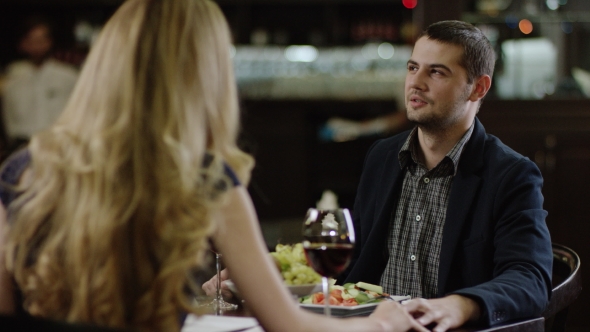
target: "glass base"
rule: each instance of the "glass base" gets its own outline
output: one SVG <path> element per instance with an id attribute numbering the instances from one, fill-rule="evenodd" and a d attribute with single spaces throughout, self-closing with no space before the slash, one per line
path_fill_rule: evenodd
<path id="1" fill-rule="evenodd" d="M 238 309 L 238 305 L 230 303 L 227 302 L 222 299 L 215 299 L 210 302 L 206 304 L 202 305 L 205 306 L 211 309 L 218 315 L 225 311 L 230 311 Z"/>

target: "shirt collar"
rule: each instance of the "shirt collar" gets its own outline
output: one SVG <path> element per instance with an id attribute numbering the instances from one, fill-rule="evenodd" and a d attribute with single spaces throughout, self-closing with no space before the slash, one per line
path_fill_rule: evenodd
<path id="1" fill-rule="evenodd" d="M 417 135 L 418 131 L 417 125 L 410 133 L 403 145 L 398 155 L 400 166 L 403 169 L 411 162 L 418 165 L 418 160 L 415 152 L 418 147 L 418 139 Z M 456 175 L 461 154 L 466 144 L 469 140 L 473 132 L 475 120 L 462 137 L 446 155 L 442 162 L 446 159 L 450 160 L 453 165 L 453 175 Z"/>

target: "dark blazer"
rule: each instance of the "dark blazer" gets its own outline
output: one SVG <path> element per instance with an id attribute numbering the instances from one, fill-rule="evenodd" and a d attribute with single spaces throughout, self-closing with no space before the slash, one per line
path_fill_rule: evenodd
<path id="1" fill-rule="evenodd" d="M 491 325 L 522 318 L 540 316 L 547 304 L 551 293 L 552 253 L 550 236 L 545 221 L 547 212 L 542 209 L 543 199 L 541 192 L 543 180 L 539 170 L 533 162 L 512 150 L 495 137 L 485 133 L 484 128 L 476 117 L 472 136 L 465 146 L 452 184 L 443 232 L 438 278 L 438 297 L 453 294 L 465 295 L 477 301 L 482 308 L 482 322 Z M 396 136 L 378 141 L 370 149 L 366 157 L 353 212 L 356 235 L 356 244 L 352 262 L 339 281 L 354 282 L 361 281 L 378 284 L 388 259 L 387 241 L 392 214 L 395 210 L 402 184 L 404 172 L 400 168 L 398 153 L 410 132 L 406 132 Z"/>

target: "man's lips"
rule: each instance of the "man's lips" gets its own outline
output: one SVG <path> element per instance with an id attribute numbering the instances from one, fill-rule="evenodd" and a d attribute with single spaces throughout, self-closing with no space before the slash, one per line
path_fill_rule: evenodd
<path id="1" fill-rule="evenodd" d="M 425 99 L 420 97 L 416 95 L 413 95 L 409 97 L 409 101 L 410 105 L 414 108 L 423 106 L 428 104 L 428 103 Z"/>

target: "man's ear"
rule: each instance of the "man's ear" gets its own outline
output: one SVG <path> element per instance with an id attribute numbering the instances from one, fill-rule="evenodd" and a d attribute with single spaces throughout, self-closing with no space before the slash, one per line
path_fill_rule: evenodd
<path id="1" fill-rule="evenodd" d="M 478 78 L 475 81 L 473 85 L 473 89 L 471 94 L 469 100 L 474 102 L 483 99 L 489 90 L 491 86 L 491 77 L 488 75 L 483 75 Z"/>

